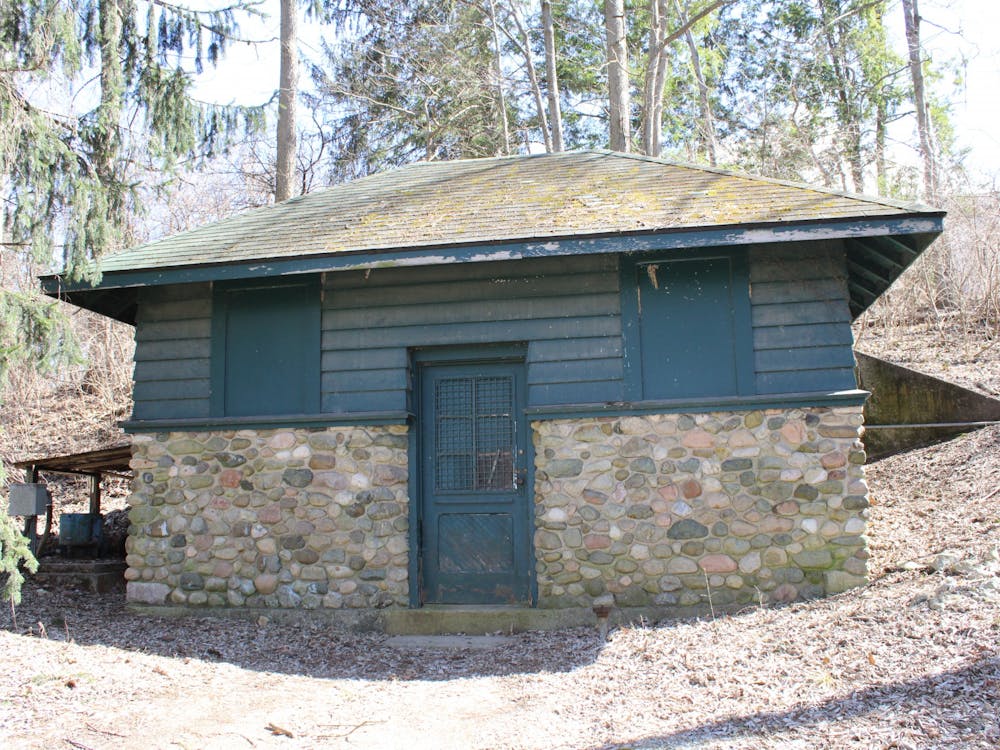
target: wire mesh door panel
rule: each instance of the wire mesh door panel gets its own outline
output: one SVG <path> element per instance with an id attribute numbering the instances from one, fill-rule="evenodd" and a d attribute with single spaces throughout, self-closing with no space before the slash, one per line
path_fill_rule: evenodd
<path id="1" fill-rule="evenodd" d="M 439 492 L 456 492 L 510 490 L 515 487 L 514 455 L 515 451 L 514 376 L 443 378 L 435 383 L 435 489 Z"/>
<path id="2" fill-rule="evenodd" d="M 528 595 L 526 555 L 527 551 L 526 494 L 519 482 L 525 462 L 522 412 L 523 374 L 520 365 L 477 364 L 427 367 L 422 375 L 421 402 L 422 480 L 421 531 L 422 593 L 424 602 L 453 603 L 511 603 L 525 600 Z"/>

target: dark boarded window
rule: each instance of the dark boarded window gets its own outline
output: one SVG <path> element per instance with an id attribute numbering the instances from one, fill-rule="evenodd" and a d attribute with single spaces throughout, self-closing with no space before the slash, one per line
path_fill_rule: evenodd
<path id="1" fill-rule="evenodd" d="M 320 392 L 320 293 L 318 279 L 313 278 L 304 280 L 219 286 L 214 295 L 212 365 L 212 410 L 215 415 L 244 416 L 315 413 L 319 411 Z"/>
<path id="2" fill-rule="evenodd" d="M 640 397 L 644 400 L 736 396 L 748 392 L 753 370 L 749 315 L 748 284 L 744 257 L 728 254 L 715 257 L 699 257 L 636 263 L 635 268 L 635 309 L 638 320 L 638 363 L 632 361 L 632 367 L 641 371 Z"/>

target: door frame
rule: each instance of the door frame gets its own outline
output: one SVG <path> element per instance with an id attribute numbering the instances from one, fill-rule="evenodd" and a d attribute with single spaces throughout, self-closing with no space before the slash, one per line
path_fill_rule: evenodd
<path id="1" fill-rule="evenodd" d="M 409 412 L 412 416 L 408 430 L 409 494 L 409 608 L 423 607 L 422 596 L 423 573 L 421 565 L 423 552 L 420 531 L 424 504 L 422 474 L 423 460 L 422 449 L 423 415 L 420 411 L 424 369 L 436 366 L 470 364 L 506 364 L 521 365 L 524 369 L 525 390 L 527 391 L 527 342 L 512 343 L 422 347 L 411 349 L 409 353 L 410 365 Z M 524 514 L 526 571 L 528 578 L 528 606 L 537 606 L 537 589 L 534 538 L 535 523 L 534 462 L 533 431 L 525 410 L 528 406 L 528 395 L 526 391 L 522 400 L 524 410 L 516 417 L 524 421 L 525 434 L 524 457 L 526 476 Z M 463 606 L 459 605 L 432 605 L 437 606 Z"/>

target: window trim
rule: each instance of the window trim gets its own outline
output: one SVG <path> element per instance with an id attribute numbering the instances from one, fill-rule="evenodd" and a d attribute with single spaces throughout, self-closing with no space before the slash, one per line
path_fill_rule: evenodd
<path id="1" fill-rule="evenodd" d="M 729 260 L 731 272 L 731 293 L 735 342 L 734 352 L 737 388 L 737 392 L 725 397 L 742 397 L 756 395 L 749 261 L 750 246 L 701 248 L 684 251 L 672 250 L 630 254 L 622 256 L 619 265 L 621 298 L 624 392 L 625 402 L 638 402 L 646 400 L 662 400 L 645 395 L 642 368 L 640 313 L 638 295 L 638 273 L 640 268 L 648 264 L 723 258 Z"/>

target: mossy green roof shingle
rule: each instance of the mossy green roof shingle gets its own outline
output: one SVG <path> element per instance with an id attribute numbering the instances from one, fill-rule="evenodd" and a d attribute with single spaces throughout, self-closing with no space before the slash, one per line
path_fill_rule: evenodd
<path id="1" fill-rule="evenodd" d="M 649 158 L 609 152 L 574 152 L 548 155 L 418 163 L 305 195 L 276 205 L 261 208 L 103 258 L 100 265 L 104 274 L 342 253 L 607 235 L 672 230 L 706 229 L 742 225 L 788 224 L 876 217 L 903 217 L 933 212 L 922 206 L 842 193 Z"/>

